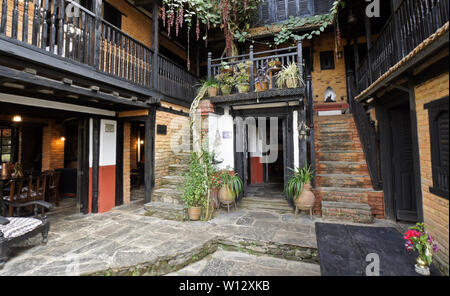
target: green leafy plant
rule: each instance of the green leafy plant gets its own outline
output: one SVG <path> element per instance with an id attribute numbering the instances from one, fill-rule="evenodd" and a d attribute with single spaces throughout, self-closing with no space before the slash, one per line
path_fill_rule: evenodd
<path id="1" fill-rule="evenodd" d="M 291 63 L 287 65 L 289 66 L 283 66 L 283 68 L 276 76 L 276 83 L 278 88 L 285 88 L 283 87 L 294 88 L 299 87 L 299 85 L 303 86 L 304 82 L 302 78 L 300 77 L 299 73 L 299 69 L 296 63 Z"/>
<path id="2" fill-rule="evenodd" d="M 313 179 L 313 172 L 310 166 L 306 165 L 302 168 L 291 169 L 293 168 L 287 168 L 293 172 L 285 186 L 285 192 L 287 196 L 292 198 L 296 201 L 300 195 L 303 190 L 304 184 L 311 182 Z"/>
<path id="3" fill-rule="evenodd" d="M 233 86 L 235 82 L 234 76 L 232 75 L 228 72 L 223 72 L 221 73 L 216 75 L 215 78 L 219 83 L 219 85 L 222 85 Z"/>
<path id="4" fill-rule="evenodd" d="M 206 199 L 208 191 L 208 179 L 203 166 L 200 162 L 200 158 L 196 152 L 191 153 L 191 158 L 189 166 L 189 172 L 185 176 L 184 191 L 181 197 L 185 204 L 185 208 L 204 206 Z"/>
<path id="5" fill-rule="evenodd" d="M 208 78 L 210 79 L 206 79 L 202 81 L 202 86 L 207 87 L 207 88 L 210 87 L 217 87 L 219 86 L 219 82 L 214 78 Z"/>
<path id="6" fill-rule="evenodd" d="M 237 195 L 241 194 L 243 190 L 243 184 L 242 180 L 234 170 L 229 167 L 227 167 L 227 168 L 220 171 L 219 170 L 220 178 L 219 188 L 226 186 L 230 189 Z"/>
<path id="7" fill-rule="evenodd" d="M 234 74 L 234 77 L 233 77 L 236 84 L 248 84 L 249 82 L 250 77 L 249 70 L 249 66 L 251 65 L 251 61 L 247 61 L 247 62 L 243 63 L 245 62 L 240 63 L 237 65 L 237 69 Z"/>

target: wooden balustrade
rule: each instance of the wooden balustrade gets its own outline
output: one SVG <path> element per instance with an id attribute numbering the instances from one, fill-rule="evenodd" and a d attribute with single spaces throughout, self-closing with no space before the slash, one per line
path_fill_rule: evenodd
<path id="1" fill-rule="evenodd" d="M 144 87 L 153 88 L 153 71 L 152 66 L 153 50 L 130 36 L 118 28 L 99 17 L 100 7 L 97 14 L 70 0 L 0 0 L 0 35 L 18 41 L 37 47 L 49 53 L 84 64 L 94 69 L 114 76 Z M 161 89 L 157 89 L 166 95 L 189 102 L 195 97 L 195 86 L 197 79 L 191 73 L 164 57 L 160 55 L 158 73 Z"/>
<path id="2" fill-rule="evenodd" d="M 381 31 L 378 38 L 373 44 L 368 53 L 371 57 L 366 56 L 357 70 L 357 88 L 360 93 L 385 73 L 398 62 L 407 55 L 423 41 L 435 32 L 449 20 L 449 4 L 448 0 L 403 0 L 395 9 L 393 13 Z M 367 64 L 369 59 L 372 65 Z"/>

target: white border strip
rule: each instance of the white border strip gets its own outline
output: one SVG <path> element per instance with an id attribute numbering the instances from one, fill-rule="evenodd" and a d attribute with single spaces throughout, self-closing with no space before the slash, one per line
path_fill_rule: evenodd
<path id="1" fill-rule="evenodd" d="M 92 114 L 116 117 L 116 112 L 90 107 L 82 106 L 71 104 L 51 101 L 39 99 L 8 94 L 0 93 L 0 102 L 3 102 L 17 104 L 30 106 L 61 110 Z"/>

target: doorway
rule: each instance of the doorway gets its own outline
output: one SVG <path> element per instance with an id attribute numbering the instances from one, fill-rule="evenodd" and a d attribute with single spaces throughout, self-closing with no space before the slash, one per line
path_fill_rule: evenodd
<path id="1" fill-rule="evenodd" d="M 417 199 L 415 193 L 415 182 L 413 156 L 413 145 L 411 123 L 409 104 L 404 104 L 389 110 L 389 116 L 390 122 L 392 147 L 391 160 L 393 198 L 394 212 L 398 220 L 414 222 L 418 221 Z"/>

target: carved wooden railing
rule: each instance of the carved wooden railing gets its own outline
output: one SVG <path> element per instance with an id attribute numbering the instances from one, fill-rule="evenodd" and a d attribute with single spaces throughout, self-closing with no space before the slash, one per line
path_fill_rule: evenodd
<path id="1" fill-rule="evenodd" d="M 249 69 L 250 73 L 250 77 L 249 81 L 251 91 L 255 90 L 255 77 L 258 71 L 263 68 L 267 69 L 267 76 L 265 80 L 268 84 L 268 89 L 273 89 L 277 88 L 275 81 L 275 75 L 274 68 L 280 69 L 284 66 L 286 66 L 291 63 L 296 63 L 298 67 L 300 77 L 303 77 L 303 71 L 302 44 L 300 41 L 297 46 L 272 50 L 258 52 L 254 52 L 253 46 L 250 46 L 249 53 L 236 56 L 212 59 L 212 53 L 208 53 L 208 78 L 214 77 L 221 72 L 222 62 L 224 62 L 235 69 L 238 64 L 249 61 L 250 63 Z M 269 64 L 270 61 L 278 61 L 282 65 L 271 68 Z M 304 85 L 299 86 L 304 88 Z"/>
<path id="2" fill-rule="evenodd" d="M 353 115 L 365 156 L 366 161 L 369 171 L 374 189 L 377 190 L 382 190 L 382 185 L 379 156 L 379 139 L 374 121 L 372 121 L 367 111 L 362 104 L 355 101 L 354 96 L 356 95 L 355 86 L 355 81 L 354 72 L 351 70 L 347 72 L 347 80 L 348 98 L 350 110 Z"/>
<path id="3" fill-rule="evenodd" d="M 147 88 L 154 88 L 152 76 L 153 72 L 152 66 L 153 50 L 113 25 L 102 19 L 97 14 L 70 0 L 0 0 L 0 36 L 22 42 L 39 48 L 52 54 L 84 64 L 96 70 Z M 197 80 L 191 73 L 175 64 L 166 58 L 159 56 L 159 79 L 162 93 L 189 102 L 195 97 L 194 88 Z"/>
<path id="4" fill-rule="evenodd" d="M 368 54 L 362 62 L 357 70 L 357 89 L 359 93 L 365 89 L 390 69 L 394 65 L 407 55 L 424 40 L 449 21 L 449 0 L 403 0 L 395 9 L 393 13 L 381 31 L 378 38 L 370 49 Z M 370 66 L 368 63 L 369 59 L 371 62 Z"/>

